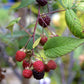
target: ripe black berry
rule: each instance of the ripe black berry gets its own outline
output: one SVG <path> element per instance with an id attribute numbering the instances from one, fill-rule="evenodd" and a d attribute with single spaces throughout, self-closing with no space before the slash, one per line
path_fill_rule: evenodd
<path id="1" fill-rule="evenodd" d="M 51 21 L 49 16 L 47 15 L 40 15 L 42 16 L 38 18 L 38 23 L 39 21 L 40 26 L 44 27 L 44 28 L 50 25 L 50 21 Z"/>
<path id="2" fill-rule="evenodd" d="M 33 69 L 32 71 L 33 73 L 34 78 L 38 80 L 42 79 L 44 76 L 44 71 L 42 72 L 37 72 L 37 71 Z"/>
<path id="3" fill-rule="evenodd" d="M 48 3 L 47 0 L 36 0 L 39 5 L 44 6 Z"/>

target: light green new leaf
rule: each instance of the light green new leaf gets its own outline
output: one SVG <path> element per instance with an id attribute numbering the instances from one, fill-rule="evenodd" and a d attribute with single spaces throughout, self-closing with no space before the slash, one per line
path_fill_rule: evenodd
<path id="1" fill-rule="evenodd" d="M 34 48 L 39 44 L 41 37 L 40 37 L 34 42 L 33 47 Z"/>
<path id="2" fill-rule="evenodd" d="M 13 27 L 15 23 L 18 23 L 21 18 L 22 17 L 19 17 L 15 19 L 10 22 L 6 28 L 10 30 L 13 35 Z"/>
<path id="3" fill-rule="evenodd" d="M 36 1 L 34 0 L 22 0 L 21 3 L 17 8 L 17 9 L 21 8 L 26 7 L 29 5 L 30 5 Z"/>
<path id="4" fill-rule="evenodd" d="M 46 56 L 52 58 L 54 58 L 62 56 L 72 51 L 77 47 L 84 42 L 84 39 L 73 38 L 69 37 L 54 37 L 52 38 L 46 42 L 46 44 L 44 46 L 44 51 Z"/>

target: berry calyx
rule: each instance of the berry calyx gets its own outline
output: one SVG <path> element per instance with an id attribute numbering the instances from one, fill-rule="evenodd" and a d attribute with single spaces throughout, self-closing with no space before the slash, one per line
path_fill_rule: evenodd
<path id="1" fill-rule="evenodd" d="M 39 60 L 33 63 L 33 67 L 37 72 L 41 72 L 44 71 L 44 65 L 42 61 Z"/>
<path id="2" fill-rule="evenodd" d="M 56 69 L 57 65 L 56 65 L 55 61 L 51 60 L 49 60 L 47 66 L 48 64 L 48 67 L 52 70 Z"/>
<path id="3" fill-rule="evenodd" d="M 50 70 L 50 69 L 47 64 L 44 64 L 44 70 L 45 72 L 49 72 Z"/>
<path id="4" fill-rule="evenodd" d="M 25 78 L 30 78 L 32 75 L 32 71 L 28 69 L 23 70 L 23 73 L 22 73 Z"/>
<path id="5" fill-rule="evenodd" d="M 16 54 L 15 59 L 20 62 L 26 57 L 26 53 L 22 51 L 20 51 L 20 50 L 16 52 Z"/>
<path id="6" fill-rule="evenodd" d="M 44 76 L 44 71 L 40 72 L 37 72 L 37 71 L 33 69 L 32 71 L 33 73 L 34 78 L 38 80 L 42 79 Z"/>
<path id="7" fill-rule="evenodd" d="M 44 37 L 41 37 L 40 44 L 43 45 L 47 42 L 48 38 L 46 36 L 42 36 Z"/>
<path id="8" fill-rule="evenodd" d="M 31 67 L 32 65 L 32 63 L 29 63 L 29 62 L 25 60 L 24 59 L 22 64 L 24 69 L 27 67 Z"/>
<path id="9" fill-rule="evenodd" d="M 48 3 L 47 0 L 36 0 L 37 2 L 40 6 L 44 6 Z"/>
<path id="10" fill-rule="evenodd" d="M 50 21 L 51 21 L 49 16 L 47 15 L 41 15 L 38 19 L 38 21 L 41 27 L 42 26 L 44 28 L 50 25 Z"/>

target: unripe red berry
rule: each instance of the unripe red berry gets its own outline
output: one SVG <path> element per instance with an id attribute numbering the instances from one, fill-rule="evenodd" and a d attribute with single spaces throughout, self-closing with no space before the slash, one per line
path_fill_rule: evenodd
<path id="1" fill-rule="evenodd" d="M 50 70 L 50 69 L 47 64 L 44 64 L 44 70 L 45 72 L 49 72 Z"/>
<path id="2" fill-rule="evenodd" d="M 42 26 L 44 28 L 50 25 L 50 21 L 51 21 L 49 16 L 47 15 L 40 15 L 42 16 L 38 18 L 38 21 L 41 27 Z"/>
<path id="3" fill-rule="evenodd" d="M 30 78 L 32 75 L 32 71 L 28 69 L 23 70 L 23 73 L 22 73 L 25 78 Z"/>
<path id="4" fill-rule="evenodd" d="M 33 63 L 33 67 L 37 72 L 41 72 L 44 71 L 44 65 L 42 61 L 39 60 Z"/>
<path id="5" fill-rule="evenodd" d="M 48 38 L 46 36 L 42 36 L 44 37 L 41 37 L 40 44 L 43 45 L 47 42 Z"/>
<path id="6" fill-rule="evenodd" d="M 26 53 L 22 51 L 17 51 L 16 54 L 15 59 L 16 57 L 16 60 L 20 62 L 26 57 Z"/>
<path id="7" fill-rule="evenodd" d="M 48 64 L 48 67 L 52 70 L 56 69 L 57 65 L 56 65 L 55 61 L 51 60 L 49 60 L 47 66 Z"/>
<path id="8" fill-rule="evenodd" d="M 29 62 L 25 60 L 24 59 L 22 64 L 24 69 L 27 67 L 31 67 L 32 65 L 32 63 L 29 63 Z"/>
<path id="9" fill-rule="evenodd" d="M 47 4 L 47 0 L 36 0 L 39 5 L 44 6 Z"/>

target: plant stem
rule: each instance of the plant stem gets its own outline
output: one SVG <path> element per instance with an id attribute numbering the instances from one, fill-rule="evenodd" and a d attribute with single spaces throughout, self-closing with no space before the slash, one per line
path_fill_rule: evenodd
<path id="1" fill-rule="evenodd" d="M 38 12 L 38 16 L 36 22 L 34 29 L 33 36 L 33 44 L 35 41 L 35 33 L 37 26 L 38 20 L 40 13 L 40 7 L 39 5 Z"/>
<path id="2" fill-rule="evenodd" d="M 36 22 L 34 29 L 34 31 L 32 37 L 33 35 L 33 45 L 35 41 L 35 34 L 37 26 L 39 15 L 40 17 L 40 7 L 39 5 L 38 12 L 38 16 Z M 32 49 L 32 54 L 34 57 L 34 49 Z"/>
<path id="3" fill-rule="evenodd" d="M 27 46 L 32 37 L 33 36 L 31 36 L 26 43 L 24 47 L 26 49 Z"/>
<path id="4" fill-rule="evenodd" d="M 66 11 L 68 9 L 63 9 L 65 10 L 58 10 L 50 12 L 44 14 L 42 15 L 51 14 L 59 12 Z M 75 7 L 70 8 L 73 9 L 77 7 Z"/>
<path id="5" fill-rule="evenodd" d="M 28 33 L 29 36 L 31 36 L 31 35 L 22 25 L 18 23 L 19 26 L 27 33 Z"/>
<path id="6" fill-rule="evenodd" d="M 45 14 L 51 14 L 64 11 L 67 9 L 63 9 L 65 10 L 61 10 L 53 11 Z"/>

